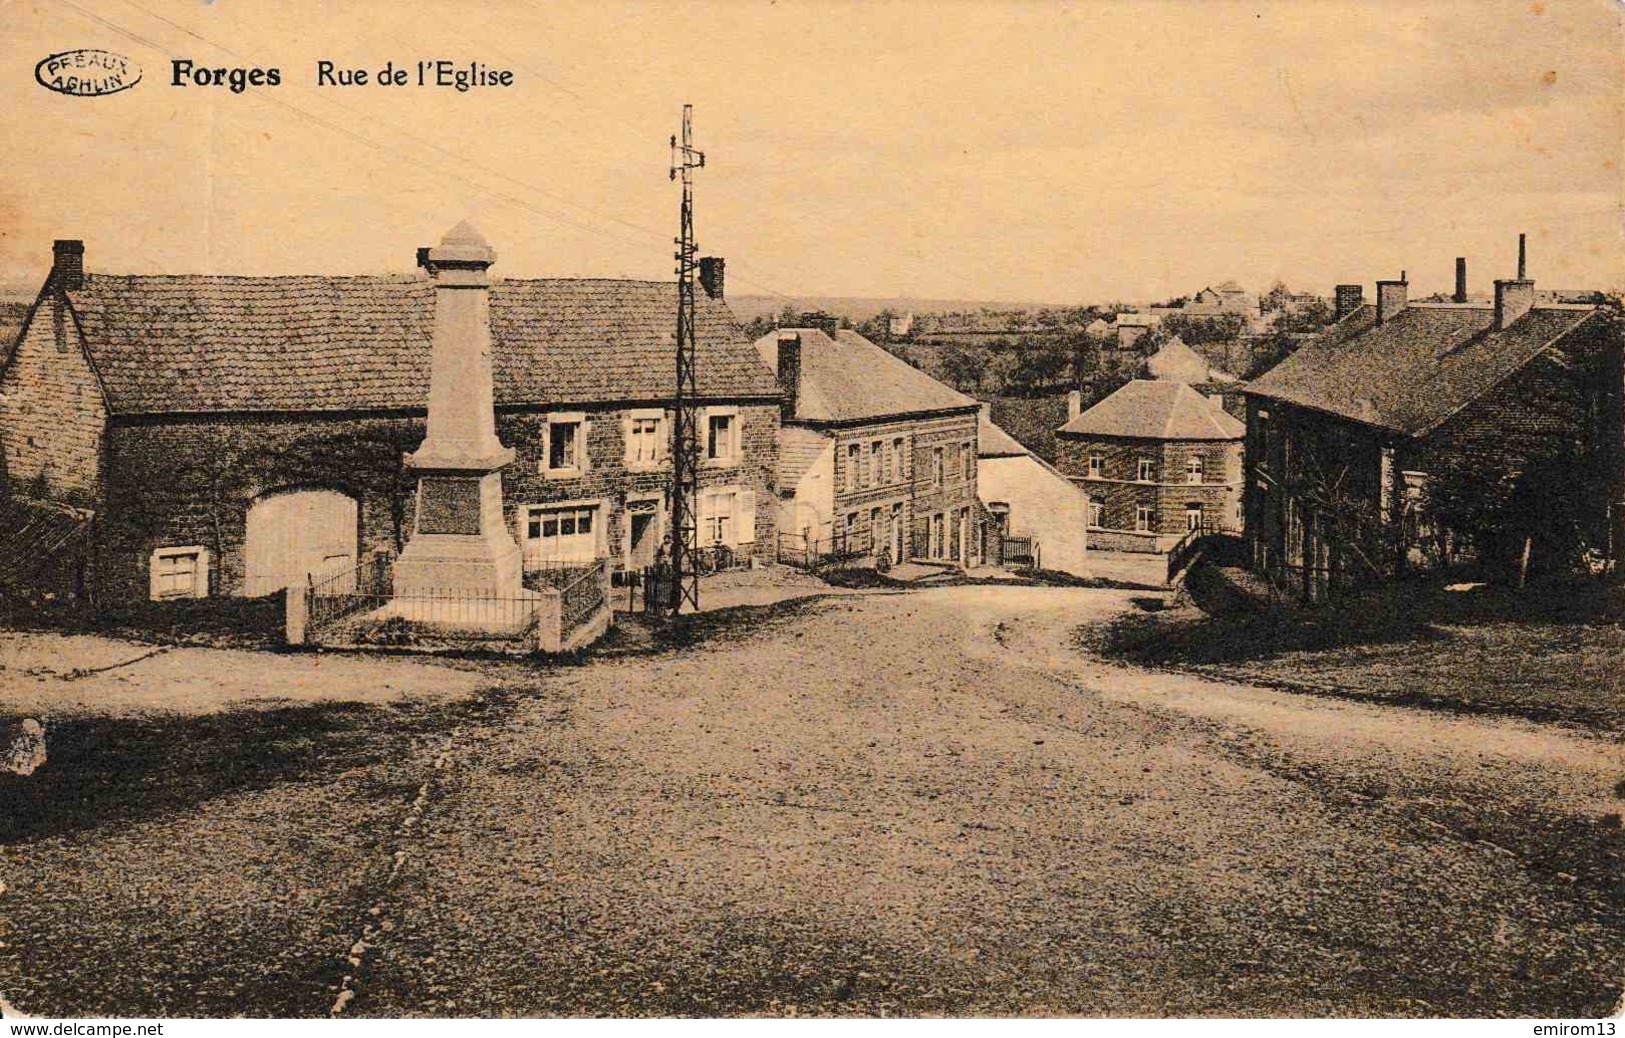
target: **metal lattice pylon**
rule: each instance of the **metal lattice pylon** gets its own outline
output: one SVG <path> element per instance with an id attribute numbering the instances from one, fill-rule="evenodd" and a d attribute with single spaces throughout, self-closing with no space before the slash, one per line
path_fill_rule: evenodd
<path id="1" fill-rule="evenodd" d="M 671 579 L 661 591 L 666 597 L 665 606 L 673 616 L 681 612 L 685 603 L 693 612 L 700 608 L 696 552 L 698 547 L 697 480 L 700 464 L 701 430 L 699 426 L 696 343 L 694 322 L 695 288 L 698 254 L 693 225 L 693 170 L 704 167 L 704 154 L 692 146 L 691 105 L 683 105 L 681 139 L 672 136 L 671 180 L 681 180 L 682 192 L 679 238 L 675 239 L 678 283 L 674 412 L 671 452 L 673 472 L 670 507 L 672 524 Z"/>

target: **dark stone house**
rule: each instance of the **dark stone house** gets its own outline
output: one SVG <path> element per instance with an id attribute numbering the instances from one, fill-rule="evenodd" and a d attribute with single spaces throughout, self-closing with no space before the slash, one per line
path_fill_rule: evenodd
<path id="1" fill-rule="evenodd" d="M 1406 280 L 1378 281 L 1376 305 L 1364 304 L 1359 286 L 1338 286 L 1339 323 L 1247 387 L 1246 529 L 1253 567 L 1312 600 L 1410 568 L 1436 564 L 1460 553 L 1505 556 L 1510 546 L 1497 542 L 1508 530 L 1443 529 L 1430 512 L 1446 494 L 1444 483 L 1511 487 L 1544 477 L 1570 483 L 1579 491 L 1569 520 L 1592 545 L 1616 545 L 1621 502 L 1620 361 L 1618 346 L 1598 306 L 1537 303 L 1532 280 L 1497 280 L 1493 304 L 1467 300 L 1464 268 L 1459 268 L 1456 302 L 1410 303 Z M 1518 533 L 1512 551 L 1550 559 L 1533 537 Z M 1527 503 L 1531 509 L 1557 507 L 1561 492 Z"/>
<path id="2" fill-rule="evenodd" d="M 1178 381 L 1132 380 L 1087 410 L 1076 413 L 1076 394 L 1069 402 L 1070 420 L 1056 432 L 1056 466 L 1088 495 L 1089 547 L 1093 549 L 1141 552 L 1166 552 L 1192 529 L 1233 530 L 1239 525 L 1243 423 L 1225 412 L 1221 403 Z"/>
<path id="3" fill-rule="evenodd" d="M 892 561 L 918 560 L 972 565 L 979 557 L 980 532 L 977 525 L 978 402 L 929 377 L 850 329 L 839 329 L 829 325 L 778 329 L 755 343 L 765 368 L 776 373 L 784 393 L 780 451 L 779 526 L 795 549 L 885 555 Z"/>
<path id="4" fill-rule="evenodd" d="M 413 526 L 415 484 L 401 460 L 423 440 L 435 308 L 430 276 L 330 277 L 124 276 L 84 272 L 82 243 L 58 241 L 54 266 L 0 375 L 0 438 L 10 482 L 95 512 L 91 580 L 99 600 L 268 594 L 376 551 L 397 552 Z M 498 436 L 517 456 L 501 473 L 507 519 L 529 568 L 601 558 L 633 570 L 649 564 L 666 530 L 676 290 L 671 284 L 629 280 L 496 280 L 488 290 Z M 774 539 L 780 389 L 721 299 L 720 261 L 709 261 L 696 315 L 705 464 L 699 491 L 700 543 L 727 543 L 742 557 L 771 552 Z"/>

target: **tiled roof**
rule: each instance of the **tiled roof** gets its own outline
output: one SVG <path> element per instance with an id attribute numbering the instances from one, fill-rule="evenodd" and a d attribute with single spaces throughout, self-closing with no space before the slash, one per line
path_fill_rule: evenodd
<path id="1" fill-rule="evenodd" d="M 985 410 L 979 417 L 978 436 L 978 456 L 988 458 L 1026 455 L 1031 453 L 1028 449 L 1007 432 L 995 424 Z"/>
<path id="2" fill-rule="evenodd" d="M 243 411 L 304 411 L 422 409 L 427 402 L 435 291 L 431 281 L 415 277 L 325 277 L 124 276 L 90 274 L 70 298 L 84 328 L 87 346 L 117 414 Z M 576 403 L 670 398 L 672 391 L 676 294 L 673 284 L 610 280 L 494 281 L 490 295 L 497 405 Z M 700 393 L 712 397 L 777 397 L 776 381 L 762 367 L 725 305 L 700 296 L 696 317 Z"/>
<path id="3" fill-rule="evenodd" d="M 1189 346 L 1180 337 L 1174 336 L 1147 360 L 1147 368 L 1154 379 L 1190 383 L 1200 383 L 1217 380 L 1230 380 L 1231 376 L 1211 367 L 1206 359 Z"/>
<path id="4" fill-rule="evenodd" d="M 1240 440 L 1246 429 L 1241 422 L 1224 411 L 1220 405 L 1181 382 L 1132 380 L 1061 427 L 1059 434 L 1088 437 L 1113 437 L 1177 441 Z"/>
<path id="5" fill-rule="evenodd" d="M 797 331 L 801 344 L 801 373 L 794 419 L 813 422 L 841 422 L 978 407 L 978 402 L 921 372 L 855 332 L 842 328 L 833 339 L 818 328 L 773 330 L 755 342 L 764 371 L 777 372 L 779 332 Z"/>
<path id="6" fill-rule="evenodd" d="M 1528 363 L 1546 347 L 1588 319 L 1595 310 L 1536 307 L 1501 331 L 1494 331 L 1492 308 L 1465 306 L 1411 306 L 1377 326 L 1374 307 L 1367 304 L 1249 385 L 1248 394 L 1283 401 L 1411 435 L 1423 435 Z"/>

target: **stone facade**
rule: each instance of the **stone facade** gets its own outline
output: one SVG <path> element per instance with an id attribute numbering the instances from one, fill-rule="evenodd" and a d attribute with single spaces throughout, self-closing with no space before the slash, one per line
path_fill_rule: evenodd
<path id="1" fill-rule="evenodd" d="M 1190 528 L 1193 506 L 1200 506 L 1200 519 L 1206 527 L 1234 531 L 1241 525 L 1242 449 L 1240 441 L 1166 441 L 1119 437 L 1080 437 L 1062 433 L 1056 441 L 1056 464 L 1089 498 L 1092 506 L 1103 505 L 1103 514 L 1090 527 L 1089 546 L 1107 550 L 1156 552 L 1170 549 Z M 1200 482 L 1193 482 L 1189 465 L 1193 457 L 1200 459 Z M 1141 479 L 1141 460 L 1150 461 L 1149 478 Z M 1149 523 L 1140 522 L 1141 507 L 1152 509 Z M 1101 463 L 1098 474 L 1092 474 L 1091 458 L 1098 456 Z"/>
<path id="2" fill-rule="evenodd" d="M 58 294 L 46 292 L 35 307 L 10 361 L 0 378 L 0 443 L 4 449 L 5 472 L 12 486 L 26 490 L 43 489 L 43 496 L 88 506 L 98 496 L 100 481 L 100 451 L 108 411 L 94 372 L 83 349 L 73 314 Z"/>
<path id="3" fill-rule="evenodd" d="M 976 528 L 977 416 L 973 413 L 938 417 L 903 417 L 829 429 L 834 447 L 834 501 L 831 537 L 895 550 L 897 540 L 893 516 L 901 517 L 903 534 L 902 555 L 907 558 L 972 563 L 978 554 L 979 535 Z M 942 451 L 942 479 L 937 478 L 937 451 Z M 901 466 L 895 450 L 902 441 Z"/>

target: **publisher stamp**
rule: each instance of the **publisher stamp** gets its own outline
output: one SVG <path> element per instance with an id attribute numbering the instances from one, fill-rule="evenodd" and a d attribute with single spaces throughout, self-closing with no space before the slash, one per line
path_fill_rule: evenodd
<path id="1" fill-rule="evenodd" d="M 75 49 L 49 55 L 36 64 L 35 80 L 46 89 L 69 96 L 89 97 L 104 96 L 130 89 L 140 82 L 143 71 L 129 59 L 121 55 L 98 49 Z"/>

